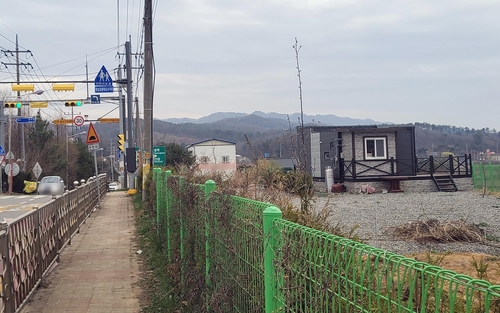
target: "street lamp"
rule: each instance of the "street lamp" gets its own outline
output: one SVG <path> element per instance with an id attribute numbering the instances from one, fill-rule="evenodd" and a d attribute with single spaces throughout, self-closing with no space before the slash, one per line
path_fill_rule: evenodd
<path id="1" fill-rule="evenodd" d="M 86 132 L 82 132 L 78 133 L 67 136 L 66 145 L 66 154 L 67 158 L 66 173 L 66 187 L 68 191 L 69 189 L 69 139 L 79 135 L 86 134 Z"/>

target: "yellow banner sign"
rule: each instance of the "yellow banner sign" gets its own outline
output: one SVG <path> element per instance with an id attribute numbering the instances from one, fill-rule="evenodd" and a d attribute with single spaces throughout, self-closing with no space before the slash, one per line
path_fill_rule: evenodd
<path id="1" fill-rule="evenodd" d="M 73 124 L 73 120 L 71 119 L 57 119 L 59 120 L 54 120 L 53 123 L 56 124 Z"/>
<path id="2" fill-rule="evenodd" d="M 29 104 L 31 109 L 32 108 L 47 108 L 48 106 L 48 102 L 44 101 L 46 102 L 30 102 Z"/>
<path id="3" fill-rule="evenodd" d="M 117 123 L 121 120 L 118 118 L 101 118 L 97 120 L 101 123 Z"/>

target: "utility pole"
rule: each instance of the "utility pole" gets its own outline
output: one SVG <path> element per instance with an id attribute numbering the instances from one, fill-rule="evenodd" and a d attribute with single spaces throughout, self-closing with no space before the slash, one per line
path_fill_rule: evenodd
<path id="1" fill-rule="evenodd" d="M 127 145 L 133 142 L 132 125 L 132 119 L 133 115 L 132 106 L 132 76 L 131 53 L 131 45 L 130 41 L 125 42 L 126 57 L 126 75 L 127 83 L 126 81 L 127 87 L 127 128 L 128 132 L 126 136 Z M 135 188 L 134 179 L 134 173 L 131 173 L 129 177 L 130 179 L 129 186 L 131 189 Z M 127 173 L 128 175 L 128 170 Z"/>
<path id="2" fill-rule="evenodd" d="M 144 19 L 144 48 L 145 46 L 144 55 L 144 149 L 145 153 L 149 153 L 149 164 L 151 168 L 153 164 L 153 108 L 153 52 L 152 45 L 153 47 L 152 24 L 152 0 L 145 0 Z M 146 194 L 144 191 L 141 199 L 146 200 Z M 143 171 L 143 175 L 147 175 L 144 170 Z"/>
<path id="3" fill-rule="evenodd" d="M 5 66 L 11 65 L 15 65 L 17 74 L 16 77 L 17 84 L 20 84 L 20 66 L 24 66 L 25 68 L 29 67 L 33 68 L 31 64 L 29 63 L 20 62 L 19 57 L 19 53 L 28 53 L 33 56 L 30 50 L 19 50 L 18 36 L 16 33 L 16 46 L 14 51 L 10 50 L 1 50 L 2 53 L 6 55 L 10 53 L 13 57 L 15 52 L 16 63 L 10 63 L 0 62 Z M 20 151 L 22 162 L 22 170 L 24 173 L 26 167 L 25 146 L 25 139 L 24 132 L 25 128 L 23 124 L 18 124 L 18 129 L 20 129 L 20 135 L 19 139 Z M 22 107 L 18 109 L 18 116 L 22 116 Z M 20 100 L 20 91 L 17 91 L 17 99 Z"/>
<path id="4" fill-rule="evenodd" d="M 138 99 L 139 98 L 135 97 L 136 115 L 136 142 L 135 146 L 139 147 L 139 151 L 143 151 L 142 139 L 141 136 L 140 119 L 139 104 Z M 139 153 L 139 160 L 138 165 L 139 171 L 140 173 L 142 168 L 143 162 L 143 158 L 142 153 Z"/>
<path id="5" fill-rule="evenodd" d="M 152 130 L 153 122 L 153 51 L 152 46 L 153 42 L 152 35 L 152 0 L 145 0 L 144 27 L 145 27 L 144 44 L 145 49 L 144 52 L 144 150 L 150 154 L 149 164 L 152 165 L 151 159 L 152 161 L 153 134 Z"/>
<path id="6" fill-rule="evenodd" d="M 6 119 L 4 113 L 4 102 L 2 101 L 0 101 L 0 147 L 1 145 L 4 149 L 5 147 L 5 126 Z M 1 171 L 1 165 L 0 168 L 0 194 L 4 193 L 3 192 L 3 184 L 2 177 L 3 175 Z"/>
<path id="7" fill-rule="evenodd" d="M 120 85 L 119 92 L 119 106 L 120 130 L 120 134 L 124 134 L 125 135 L 126 128 L 125 111 L 126 113 L 125 106 L 125 101 L 124 97 L 122 93 L 122 88 Z M 120 173 L 123 175 L 123 188 L 128 188 L 127 180 L 126 159 L 124 152 L 120 152 L 119 165 L 123 164 L 123 171 L 120 170 Z M 122 72 L 121 63 L 118 67 L 118 81 L 122 81 Z"/>

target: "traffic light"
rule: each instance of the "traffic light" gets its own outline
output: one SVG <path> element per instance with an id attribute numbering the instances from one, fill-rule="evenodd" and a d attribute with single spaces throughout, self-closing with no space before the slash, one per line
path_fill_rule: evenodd
<path id="1" fill-rule="evenodd" d="M 119 145 L 118 148 L 119 148 L 121 152 L 125 152 L 125 148 L 124 145 L 125 139 L 124 134 L 120 134 L 116 136 L 120 139 L 117 141 Z"/>
<path id="2" fill-rule="evenodd" d="M 82 101 L 78 100 L 73 100 L 69 101 L 66 101 L 65 104 L 66 107 L 71 107 L 78 106 L 78 107 L 82 106 Z"/>
<path id="3" fill-rule="evenodd" d="M 5 108 L 20 108 L 22 107 L 22 103 L 20 102 L 6 102 L 4 105 Z"/>

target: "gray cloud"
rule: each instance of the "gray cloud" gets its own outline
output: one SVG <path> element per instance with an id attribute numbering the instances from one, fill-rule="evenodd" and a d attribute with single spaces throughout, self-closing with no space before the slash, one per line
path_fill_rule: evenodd
<path id="1" fill-rule="evenodd" d="M 256 110 L 290 113 L 299 111 L 299 104 L 294 52 L 292 46 L 297 36 L 302 47 L 300 55 L 304 92 L 304 110 L 310 114 L 330 114 L 402 123 L 420 121 L 480 128 L 484 127 L 497 128 L 499 85 L 500 43 L 498 39 L 500 4 L 496 1 L 422 1 L 408 2 L 392 1 L 270 0 L 266 1 L 178 0 L 157 3 L 154 24 L 154 44 L 157 75 L 155 94 L 155 117 L 197 117 L 219 111 L 251 112 Z M 110 71 L 118 65 L 115 50 L 100 56 L 99 52 L 123 43 L 131 33 L 134 52 L 139 45 L 142 4 L 135 0 L 127 11 L 126 1 L 120 1 L 120 41 L 117 37 L 116 1 L 29 1 L 21 0 L 12 3 L 12 10 L 0 12 L 0 33 L 12 40 L 19 34 L 22 45 L 32 50 L 39 65 L 47 75 L 84 74 L 85 55 L 89 55 L 89 70 L 93 77 L 103 63 Z M 81 109 L 97 115 L 101 110 L 113 109 L 108 106 Z M 0 37 L 0 47 L 13 49 L 13 44 Z M 4 80 L 11 76 L 2 69 L 0 79 Z M 86 94 L 84 85 L 77 93 L 66 96 Z M 56 65 L 77 58 L 75 61 Z"/>

